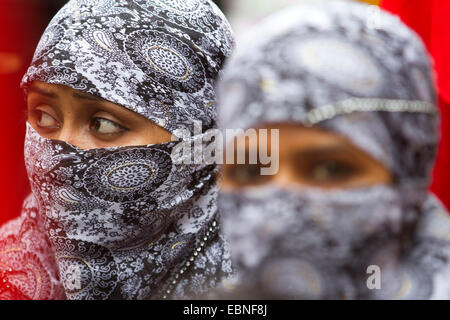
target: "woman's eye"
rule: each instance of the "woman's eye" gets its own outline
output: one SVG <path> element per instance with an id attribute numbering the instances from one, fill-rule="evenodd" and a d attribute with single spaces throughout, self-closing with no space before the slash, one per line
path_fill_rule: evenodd
<path id="1" fill-rule="evenodd" d="M 60 125 L 57 120 L 56 120 L 51 116 L 49 114 L 42 111 L 35 110 L 37 111 L 37 120 L 36 122 L 39 127 L 46 128 L 60 128 Z"/>
<path id="2" fill-rule="evenodd" d="M 125 128 L 114 122 L 103 118 L 94 118 L 91 123 L 90 126 L 90 130 L 92 130 L 100 134 L 114 134 L 119 133 L 125 130 Z"/>
<path id="3" fill-rule="evenodd" d="M 240 185 L 251 184 L 260 184 L 270 180 L 270 176 L 266 175 L 261 175 L 261 166 L 256 164 L 251 164 L 247 165 L 233 165 L 225 168 L 225 178 L 234 184 Z"/>
<path id="4" fill-rule="evenodd" d="M 345 179 L 351 176 L 355 172 L 355 168 L 344 163 L 338 161 L 332 160 L 327 160 L 314 165 L 310 170 L 309 177 L 314 181 L 319 183 L 323 183 L 337 181 Z"/>

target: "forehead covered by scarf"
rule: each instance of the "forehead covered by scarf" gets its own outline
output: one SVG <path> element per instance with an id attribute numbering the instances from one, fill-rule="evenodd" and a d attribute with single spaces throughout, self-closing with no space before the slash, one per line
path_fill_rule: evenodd
<path id="1" fill-rule="evenodd" d="M 233 45 L 232 34 L 229 24 L 219 9 L 209 0 L 189 0 L 185 1 L 163 0 L 70 0 L 49 24 L 38 45 L 32 63 L 22 81 L 22 86 L 26 92 L 32 80 L 38 80 L 48 83 L 65 85 L 100 97 L 123 106 L 144 116 L 172 132 L 179 128 L 191 127 L 192 120 L 202 121 L 204 129 L 215 126 L 215 97 L 214 84 L 220 70 Z"/>
<path id="2" fill-rule="evenodd" d="M 384 12 L 375 12 L 366 5 L 346 1 L 322 2 L 300 5 L 276 14 L 264 22 L 242 42 L 224 74 L 224 80 L 219 89 L 221 126 L 225 128 L 247 128 L 269 122 L 293 122 L 308 126 L 315 125 L 342 134 L 385 165 L 402 184 L 426 185 L 434 158 L 438 139 L 437 131 L 438 121 L 430 60 L 419 38 L 398 19 Z"/>

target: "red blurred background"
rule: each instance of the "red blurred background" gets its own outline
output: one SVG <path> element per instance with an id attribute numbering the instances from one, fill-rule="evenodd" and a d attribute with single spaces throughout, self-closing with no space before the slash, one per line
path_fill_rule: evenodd
<path id="1" fill-rule="evenodd" d="M 3 118 L 3 123 L 0 127 L 0 176 L 1 180 L 0 195 L 0 225 L 9 220 L 19 215 L 22 202 L 24 198 L 30 191 L 23 162 L 23 145 L 25 129 L 25 101 L 19 85 L 21 78 L 30 62 L 35 48 L 45 27 L 56 12 L 68 0 L 0 0 L 0 102 Z M 442 113 L 442 134 L 443 138 L 435 172 L 432 189 L 450 208 L 450 194 L 447 190 L 450 186 L 450 56 L 450 25 L 446 20 L 450 15 L 450 1 L 445 0 L 383 0 L 381 5 L 390 11 L 399 14 L 404 21 L 417 31 L 423 38 L 435 59 L 438 75 L 440 94 L 440 105 Z M 227 4 L 225 0 L 218 5 Z"/>

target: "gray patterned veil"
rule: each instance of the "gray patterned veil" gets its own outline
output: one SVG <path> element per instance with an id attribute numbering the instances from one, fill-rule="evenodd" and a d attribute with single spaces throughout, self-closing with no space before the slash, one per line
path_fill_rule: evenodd
<path id="1" fill-rule="evenodd" d="M 397 18 L 381 11 L 374 24 L 367 5 L 350 1 L 311 1 L 279 12 L 263 21 L 245 38 L 226 67 L 219 88 L 219 123 L 222 128 L 250 128 L 268 123 L 291 122 L 308 127 L 312 126 L 343 136 L 384 165 L 394 176 L 394 184 L 328 191 L 311 187 L 302 192 L 277 186 L 273 184 L 224 192 L 219 197 L 223 226 L 238 273 L 237 288 L 231 293 L 231 297 L 262 298 L 343 299 L 375 298 L 392 299 L 450 298 L 450 219 L 438 200 L 427 191 L 438 143 L 438 117 L 430 59 L 420 39 Z M 381 268 L 381 289 L 371 290 L 367 284 L 369 266 Z"/>
<path id="2" fill-rule="evenodd" d="M 28 123 L 24 157 L 33 194 L 26 199 L 22 216 L 3 227 L 0 232 L 0 275 L 9 288 L 0 291 L 6 297 L 19 296 L 34 299 L 163 299 L 185 298 L 206 291 L 231 272 L 231 266 L 217 220 L 216 165 L 175 163 L 170 155 L 178 141 L 153 145 L 82 150 L 66 142 L 42 138 Z M 211 0 L 70 0 L 51 21 L 39 43 L 32 62 L 21 83 L 26 93 L 33 80 L 62 85 L 100 97 L 140 114 L 173 133 L 182 128 L 194 135 L 194 122 L 201 121 L 203 131 L 215 127 L 215 83 L 226 57 L 232 52 L 233 38 L 230 26 L 221 12 Z"/>

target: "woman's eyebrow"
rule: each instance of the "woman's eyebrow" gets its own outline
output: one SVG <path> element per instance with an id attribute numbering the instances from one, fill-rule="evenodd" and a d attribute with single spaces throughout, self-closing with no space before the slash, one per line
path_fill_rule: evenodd
<path id="1" fill-rule="evenodd" d="M 73 92 L 73 97 L 80 99 L 95 101 L 101 102 L 105 102 L 106 100 L 102 98 L 92 95 L 79 92 Z"/>

